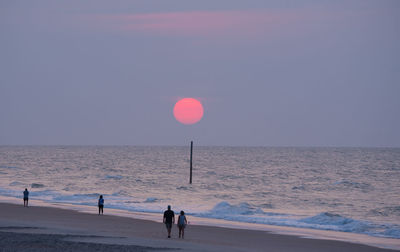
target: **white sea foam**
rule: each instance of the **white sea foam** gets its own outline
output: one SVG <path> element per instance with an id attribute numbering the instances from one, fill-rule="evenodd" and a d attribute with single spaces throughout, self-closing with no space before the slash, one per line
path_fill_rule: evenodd
<path id="1" fill-rule="evenodd" d="M 194 213 L 195 216 L 221 219 L 234 221 L 254 223 L 273 225 L 297 227 L 339 231 L 373 235 L 377 236 L 395 238 L 400 238 L 400 226 L 391 224 L 378 224 L 365 221 L 356 220 L 344 217 L 338 214 L 334 214 L 326 212 L 313 216 L 299 219 L 298 216 L 271 212 L 265 212 L 259 208 L 256 208 L 245 202 L 237 205 L 232 205 L 227 202 L 221 202 L 209 211 L 204 213 Z"/>
<path id="2" fill-rule="evenodd" d="M 201 212 L 195 209 L 187 210 L 187 214 L 199 217 L 211 218 L 242 222 L 284 226 L 316 229 L 329 230 L 366 234 L 382 237 L 400 238 L 400 226 L 389 224 L 378 224 L 370 222 L 351 219 L 340 215 L 327 212 L 324 212 L 317 215 L 304 218 L 300 218 L 296 215 L 265 211 L 248 203 L 244 202 L 237 204 L 231 204 L 223 200 L 207 211 Z M 160 204 L 161 200 L 155 197 L 149 197 L 142 201 L 127 201 L 128 197 L 116 195 L 110 195 L 104 194 L 107 208 L 111 208 L 137 212 L 160 213 L 164 210 L 166 204 Z M 48 202 L 58 203 L 61 202 L 80 205 L 96 206 L 99 193 L 85 194 L 73 194 L 67 195 L 49 190 L 31 191 L 31 198 L 38 199 Z M 0 195 L 15 197 L 15 195 L 22 196 L 22 191 L 10 190 L 0 188 Z"/>

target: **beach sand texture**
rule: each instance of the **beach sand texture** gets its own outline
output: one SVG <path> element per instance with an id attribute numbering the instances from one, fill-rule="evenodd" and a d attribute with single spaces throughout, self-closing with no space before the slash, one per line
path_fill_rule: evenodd
<path id="1" fill-rule="evenodd" d="M 25 208 L 21 205 L 0 203 L 0 251 L 56 251 L 60 250 L 67 251 L 367 251 L 394 251 L 385 249 L 339 241 L 301 238 L 295 236 L 275 234 L 263 231 L 236 229 L 196 225 L 189 225 L 185 233 L 185 240 L 177 238 L 177 227 L 173 228 L 171 240 L 166 238 L 166 230 L 163 224 L 152 221 L 108 215 L 99 216 L 95 214 L 83 213 L 75 211 L 48 207 L 34 207 Z"/>

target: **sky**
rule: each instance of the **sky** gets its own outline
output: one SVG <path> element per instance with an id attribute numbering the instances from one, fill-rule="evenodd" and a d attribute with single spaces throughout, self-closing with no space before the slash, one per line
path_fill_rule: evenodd
<path id="1" fill-rule="evenodd" d="M 112 1 L 99 0 L 87 1 L 3 1 L 0 5 L 0 145 L 187 145 L 192 140 L 198 145 L 235 146 L 327 146 L 350 147 L 400 147 L 400 0 L 293 1 L 180 0 Z M 195 125 L 183 125 L 173 118 L 173 105 L 184 96 L 199 99 L 204 107 L 204 117 Z"/>

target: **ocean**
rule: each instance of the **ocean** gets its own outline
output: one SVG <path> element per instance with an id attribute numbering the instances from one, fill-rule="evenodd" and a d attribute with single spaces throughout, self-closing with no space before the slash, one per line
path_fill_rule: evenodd
<path id="1" fill-rule="evenodd" d="M 30 198 L 52 203 L 65 203 L 79 205 L 96 206 L 99 195 L 103 195 L 105 199 L 105 208 L 121 209 L 133 212 L 162 213 L 169 204 L 176 212 L 183 210 L 190 216 L 202 217 L 242 222 L 338 231 L 365 234 L 378 237 L 400 238 L 400 148 L 306 148 L 272 147 L 194 147 L 193 160 L 193 183 L 189 185 L 189 147 L 180 147 L 90 146 L 0 146 L 0 196 L 22 198 L 22 192 L 26 187 L 30 192 Z"/>

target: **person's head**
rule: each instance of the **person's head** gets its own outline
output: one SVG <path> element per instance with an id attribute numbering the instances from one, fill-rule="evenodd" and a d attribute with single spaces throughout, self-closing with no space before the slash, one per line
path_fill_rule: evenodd
<path id="1" fill-rule="evenodd" d="M 25 188 L 25 191 L 27 191 L 27 188 Z"/>
<path id="2" fill-rule="evenodd" d="M 182 215 L 184 215 L 185 214 L 183 210 L 179 213 Z"/>
<path id="3" fill-rule="evenodd" d="M 103 195 L 100 195 L 100 198 L 103 198 Z"/>
<path id="4" fill-rule="evenodd" d="M 169 204 L 167 208 L 169 210 L 171 210 L 171 206 Z"/>

